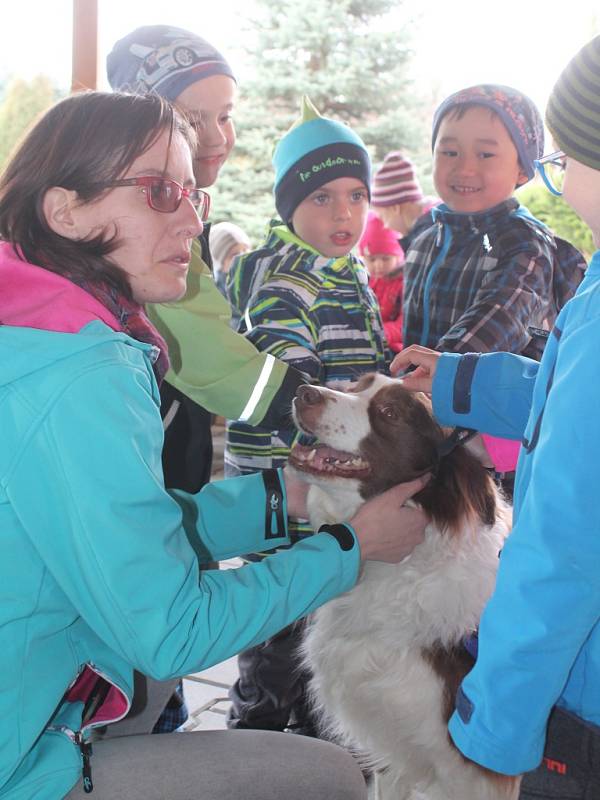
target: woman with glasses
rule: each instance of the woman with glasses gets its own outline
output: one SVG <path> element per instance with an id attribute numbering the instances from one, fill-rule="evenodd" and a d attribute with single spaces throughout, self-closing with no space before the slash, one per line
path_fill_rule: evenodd
<path id="1" fill-rule="evenodd" d="M 280 471 L 210 485 L 197 495 L 165 491 L 161 463 L 162 430 L 159 385 L 169 363 L 165 344 L 144 313 L 144 303 L 173 301 L 185 292 L 191 243 L 201 231 L 209 197 L 196 187 L 191 159 L 196 135 L 184 118 L 160 97 L 90 93 L 69 97 L 50 110 L 28 134 L 0 180 L 0 412 L 0 541 L 0 798 L 76 798 L 93 789 L 97 798 L 194 800 L 198 798 L 365 798 L 362 776 L 348 755 L 331 744 L 266 732 L 212 731 L 171 736 L 124 736 L 89 744 L 92 730 L 123 718 L 131 706 L 133 669 L 162 680 L 200 670 L 262 640 L 355 583 L 361 559 L 400 560 L 423 535 L 424 522 L 419 512 L 398 508 L 418 482 L 370 502 L 350 521 L 257 565 L 229 571 L 199 571 L 198 562 L 287 543 L 287 513 L 305 514 L 305 491 Z M 406 532 L 403 543 L 379 530 L 382 517 Z"/>

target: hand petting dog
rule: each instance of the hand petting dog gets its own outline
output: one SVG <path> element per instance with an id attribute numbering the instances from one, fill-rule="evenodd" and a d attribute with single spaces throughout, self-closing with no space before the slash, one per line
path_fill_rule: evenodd
<path id="1" fill-rule="evenodd" d="M 411 345 L 396 356 L 389 367 L 393 376 L 411 367 L 416 368 L 401 376 L 404 387 L 412 391 L 420 391 L 431 394 L 434 376 L 441 353 L 418 345 Z"/>
<path id="2" fill-rule="evenodd" d="M 405 506 L 406 502 L 425 487 L 430 477 L 429 473 L 409 482 L 400 484 L 365 502 L 350 521 L 359 542 L 362 561 L 369 560 L 391 563 L 400 563 L 411 554 L 414 548 L 423 541 L 425 530 L 429 520 L 426 514 L 419 508 Z"/>

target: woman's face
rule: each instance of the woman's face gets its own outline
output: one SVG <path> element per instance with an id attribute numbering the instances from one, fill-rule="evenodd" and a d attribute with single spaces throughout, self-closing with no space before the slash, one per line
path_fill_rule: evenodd
<path id="1" fill-rule="evenodd" d="M 194 158 L 194 169 L 197 187 L 205 188 L 210 186 L 216 181 L 221 167 L 227 158 L 235 142 L 235 131 L 232 116 L 236 90 L 236 85 L 233 79 L 225 75 L 215 75 L 191 84 L 177 97 L 177 103 L 186 113 L 196 130 L 198 138 L 198 145 Z"/>
<path id="2" fill-rule="evenodd" d="M 140 303 L 174 301 L 185 294 L 192 242 L 202 231 L 202 224 L 189 198 L 183 197 L 178 209 L 172 213 L 157 212 L 149 207 L 146 198 L 146 188 L 141 185 L 111 188 L 98 200 L 75 206 L 73 213 L 77 220 L 77 228 L 80 238 L 93 237 L 103 230 L 108 238 L 116 232 L 118 245 L 108 257 L 126 273 L 135 300 Z M 190 148 L 182 135 L 175 132 L 169 148 L 169 135 L 166 130 L 147 151 L 136 159 L 123 178 L 158 176 L 173 180 L 187 188 L 194 188 L 195 184 Z"/>

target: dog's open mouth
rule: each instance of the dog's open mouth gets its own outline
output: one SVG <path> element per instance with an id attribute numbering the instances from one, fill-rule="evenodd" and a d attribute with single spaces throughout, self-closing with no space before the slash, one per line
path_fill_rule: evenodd
<path id="1" fill-rule="evenodd" d="M 290 452 L 289 463 L 299 471 L 322 475 L 352 478 L 362 478 L 368 475 L 371 470 L 370 464 L 357 454 L 341 451 L 322 444 L 317 444 L 311 447 L 296 444 Z"/>

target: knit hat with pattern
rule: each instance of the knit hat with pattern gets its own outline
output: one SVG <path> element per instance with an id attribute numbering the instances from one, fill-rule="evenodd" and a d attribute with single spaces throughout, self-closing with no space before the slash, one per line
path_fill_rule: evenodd
<path id="1" fill-rule="evenodd" d="M 487 107 L 498 115 L 508 132 L 517 150 L 520 164 L 528 178 L 532 178 L 535 173 L 534 160 L 539 159 L 544 151 L 544 131 L 542 118 L 535 104 L 525 95 L 510 87 L 492 84 L 483 84 L 467 88 L 454 93 L 443 101 L 434 114 L 432 136 L 432 148 L 434 148 L 441 121 L 449 111 L 465 105 L 475 105 Z"/>
<path id="2" fill-rule="evenodd" d="M 558 147 L 577 161 L 596 170 L 600 170 L 600 36 L 597 36 L 585 45 L 571 60 L 560 76 L 551 93 L 546 112 L 547 125 Z"/>
<path id="3" fill-rule="evenodd" d="M 360 137 L 347 125 L 321 116 L 307 97 L 303 97 L 300 117 L 278 143 L 273 154 L 273 164 L 275 171 L 274 195 L 277 210 L 285 224 L 290 221 L 297 206 L 314 191 L 324 184 L 342 177 L 355 177 L 364 183 L 370 192 L 370 157 Z"/>
<path id="4" fill-rule="evenodd" d="M 423 200 L 424 196 L 420 185 L 416 177 L 414 165 L 410 160 L 399 151 L 393 151 L 386 155 L 380 168 L 375 172 L 372 187 L 372 207 L 382 207 L 411 202 L 418 202 Z"/>
<path id="5" fill-rule="evenodd" d="M 153 91 L 169 101 L 174 101 L 191 84 L 220 73 L 235 80 L 232 70 L 223 56 L 205 40 L 186 30 L 170 26 L 156 25 L 140 27 L 116 43 L 107 58 L 107 76 L 112 89 L 137 94 L 146 94 Z"/>
<path id="6" fill-rule="evenodd" d="M 360 255 L 402 255 L 403 251 L 399 243 L 399 234 L 391 229 L 386 227 L 383 222 L 375 212 L 371 211 L 368 216 L 367 224 L 358 245 Z"/>

